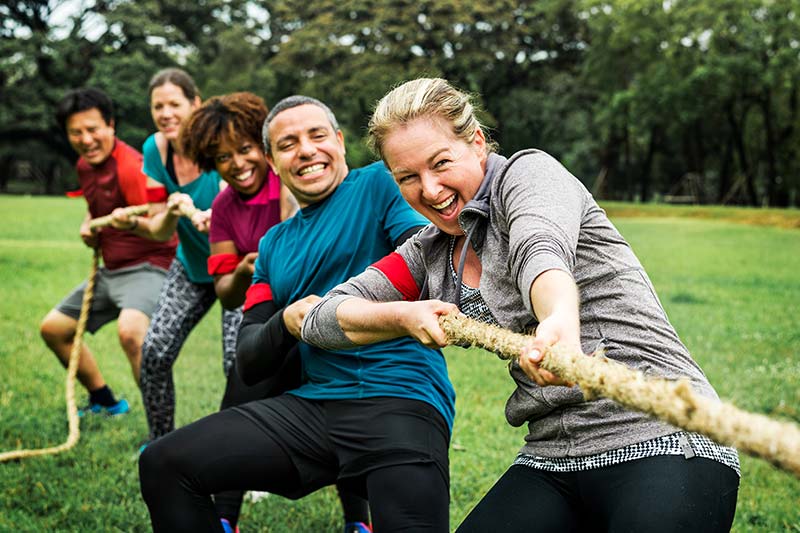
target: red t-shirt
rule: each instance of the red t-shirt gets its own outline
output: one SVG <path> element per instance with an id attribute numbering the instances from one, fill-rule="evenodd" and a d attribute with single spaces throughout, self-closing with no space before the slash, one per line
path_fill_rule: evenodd
<path id="1" fill-rule="evenodd" d="M 119 139 L 115 139 L 115 145 L 109 158 L 98 166 L 91 166 L 82 157 L 78 160 L 76 167 L 81 188 L 88 204 L 89 211 L 92 218 L 108 215 L 116 208 L 147 203 L 147 177 L 142 172 L 142 154 Z M 174 256 L 177 243 L 176 235 L 166 242 L 154 241 L 137 236 L 130 232 L 116 229 L 109 226 L 102 229 L 98 236 L 104 264 L 108 269 L 113 270 L 146 262 L 167 270 Z"/>

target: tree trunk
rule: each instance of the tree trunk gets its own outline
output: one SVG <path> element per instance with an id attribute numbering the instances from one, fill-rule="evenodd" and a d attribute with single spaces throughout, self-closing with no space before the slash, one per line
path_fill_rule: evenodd
<path id="1" fill-rule="evenodd" d="M 728 120 L 731 127 L 735 150 L 739 160 L 740 170 L 745 178 L 747 198 L 748 204 L 754 206 L 758 205 L 757 196 L 754 179 L 750 167 L 746 151 L 744 139 L 744 127 L 749 109 L 748 106 L 743 107 L 741 119 L 737 121 L 732 105 L 729 105 L 727 110 Z"/>
<path id="2" fill-rule="evenodd" d="M 639 178 L 639 191 L 642 202 L 647 202 L 649 199 L 651 194 L 652 172 L 652 166 L 658 142 L 658 126 L 654 126 L 651 128 L 648 146 L 647 153 L 642 166 Z"/>
<path id="3" fill-rule="evenodd" d="M 10 178 L 12 169 L 13 161 L 13 157 L 10 155 L 5 155 L 0 158 L 0 192 L 6 193 L 8 189 L 8 182 Z"/>
<path id="4" fill-rule="evenodd" d="M 692 138 L 694 142 L 694 167 L 697 174 L 696 188 L 698 202 L 704 204 L 708 202 L 706 186 L 706 173 L 705 169 L 706 157 L 706 149 L 703 125 L 702 121 L 697 120 L 694 125 Z"/>
<path id="5" fill-rule="evenodd" d="M 721 166 L 720 168 L 717 195 L 714 203 L 721 203 L 731 187 L 731 171 L 733 155 L 733 141 L 731 136 L 728 136 L 725 144 L 725 148 Z"/>
<path id="6" fill-rule="evenodd" d="M 767 166 L 767 192 L 767 198 L 769 205 L 776 205 L 777 201 L 777 168 L 775 155 L 778 148 L 773 124 L 772 115 L 771 93 L 767 90 L 760 104 L 764 122 L 764 129 L 765 151 Z"/>

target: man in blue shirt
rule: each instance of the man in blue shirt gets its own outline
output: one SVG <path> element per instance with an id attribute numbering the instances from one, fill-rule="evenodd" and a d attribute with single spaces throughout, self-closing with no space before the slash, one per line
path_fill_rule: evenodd
<path id="1" fill-rule="evenodd" d="M 299 388 L 278 397 L 254 402 L 216 414 L 174 432 L 148 447 L 139 459 L 142 490 L 155 530 L 194 531 L 220 528 L 209 494 L 231 488 L 264 490 L 296 499 L 333 482 L 369 497 L 373 523 L 378 531 L 448 531 L 449 471 L 447 452 L 454 414 L 454 396 L 442 354 L 407 338 L 341 351 L 326 351 L 298 342 L 303 315 L 318 296 L 392 252 L 396 246 L 426 222 L 403 199 L 382 162 L 350 171 L 346 165 L 344 139 L 332 113 L 322 102 L 298 95 L 280 101 L 265 121 L 264 139 L 269 162 L 302 207 L 296 216 L 272 228 L 260 242 L 253 283 L 248 293 L 237 351 L 237 367 L 246 383 L 278 375 L 300 358 L 305 379 Z"/>

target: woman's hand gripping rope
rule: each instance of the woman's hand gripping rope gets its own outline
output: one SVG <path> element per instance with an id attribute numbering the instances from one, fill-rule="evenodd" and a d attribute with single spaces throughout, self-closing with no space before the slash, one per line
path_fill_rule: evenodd
<path id="1" fill-rule="evenodd" d="M 587 400 L 603 397 L 611 399 L 626 407 L 647 413 L 683 429 L 703 434 L 723 445 L 732 446 L 745 453 L 768 461 L 800 478 L 800 427 L 792 423 L 775 421 L 763 415 L 746 412 L 730 404 L 697 394 L 687 380 L 673 380 L 646 378 L 642 373 L 598 354 L 592 357 L 556 343 L 543 352 L 539 366 L 562 380 L 578 384 Z M 440 316 L 439 322 L 450 343 L 479 346 L 495 353 L 502 359 L 515 360 L 530 346 L 530 337 L 472 320 L 460 314 L 452 313 Z"/>

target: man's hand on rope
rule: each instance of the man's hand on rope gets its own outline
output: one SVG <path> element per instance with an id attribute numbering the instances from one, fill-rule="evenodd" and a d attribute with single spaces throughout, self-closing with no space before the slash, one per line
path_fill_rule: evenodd
<path id="1" fill-rule="evenodd" d="M 80 232 L 80 236 L 86 246 L 95 249 L 98 245 L 98 238 L 97 231 L 91 228 L 89 224 L 90 220 L 88 219 L 81 224 L 79 232 Z"/>
<path id="2" fill-rule="evenodd" d="M 138 226 L 138 216 L 134 214 L 131 214 L 127 208 L 119 207 L 113 210 L 111 214 L 110 225 L 112 227 L 119 230 L 132 231 Z"/>
<path id="3" fill-rule="evenodd" d="M 309 295 L 291 304 L 284 309 L 283 314 L 283 320 L 288 332 L 298 339 L 301 339 L 301 329 L 304 318 L 310 308 L 322 298 L 316 295 Z"/>
<path id="4" fill-rule="evenodd" d="M 526 345 L 523 349 L 518 360 L 521 369 L 535 382 L 540 386 L 559 385 L 573 386 L 573 384 L 565 381 L 554 374 L 544 369 L 539 366 L 545 353 L 550 347 L 559 342 L 571 349 L 581 352 L 579 337 L 571 320 L 565 319 L 554 313 L 542 321 L 536 328 L 536 335 Z"/>

